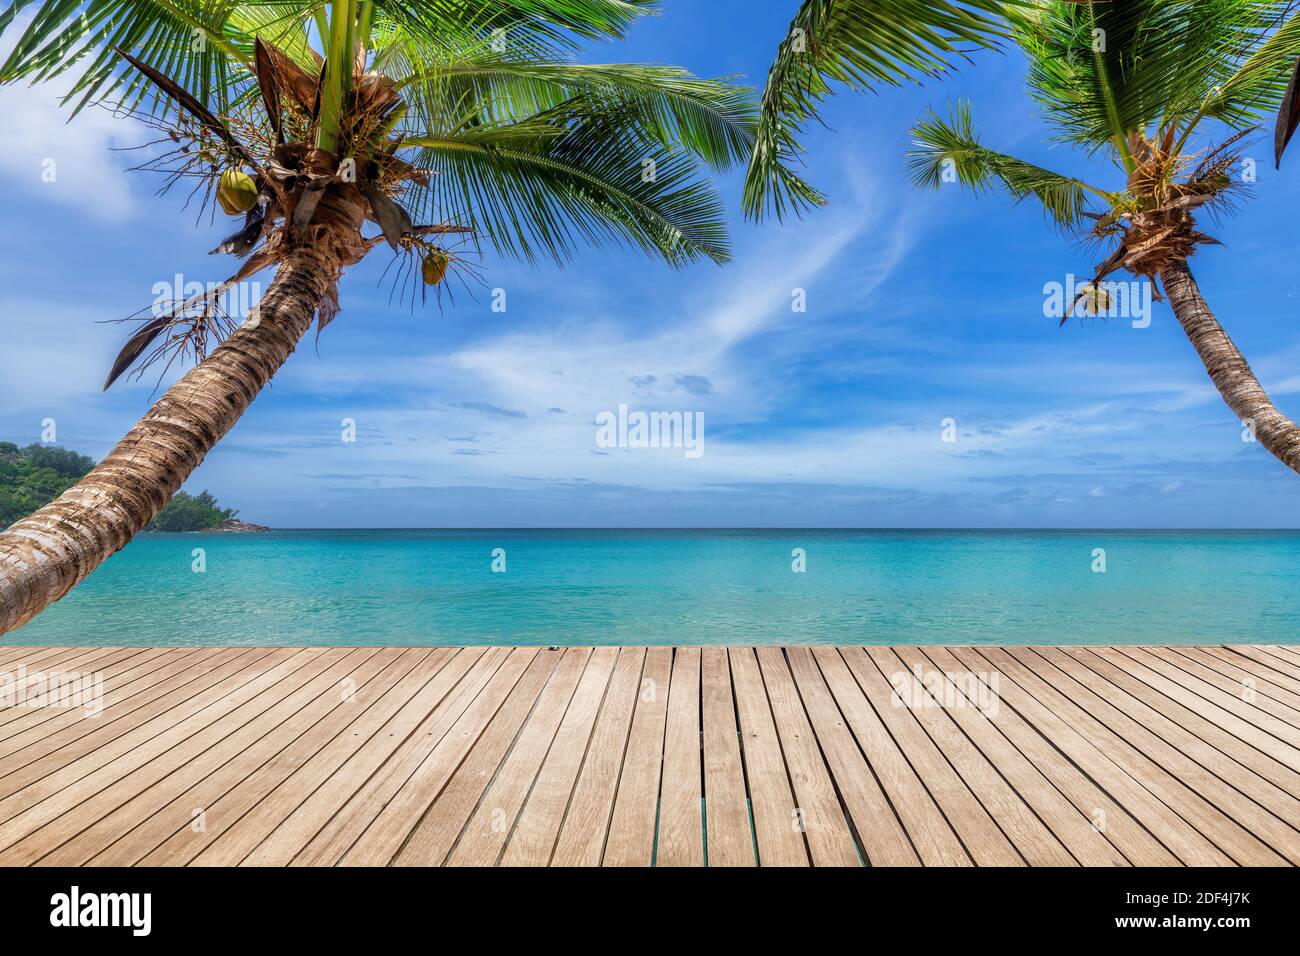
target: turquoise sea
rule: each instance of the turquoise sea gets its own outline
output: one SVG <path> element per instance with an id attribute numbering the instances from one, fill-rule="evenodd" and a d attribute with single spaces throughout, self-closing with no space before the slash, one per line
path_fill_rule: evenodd
<path id="1" fill-rule="evenodd" d="M 1132 531 L 530 530 L 307 530 L 251 534 L 143 534 L 54 607 L 2 642 L 40 644 L 378 644 L 1065 643 L 1140 643 L 1295 642 L 1300 639 L 1300 532 Z M 806 570 L 796 571 L 800 548 Z"/>

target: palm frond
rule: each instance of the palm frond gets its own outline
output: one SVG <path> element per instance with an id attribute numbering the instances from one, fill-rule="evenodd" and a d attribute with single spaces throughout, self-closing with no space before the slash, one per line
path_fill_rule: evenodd
<path id="1" fill-rule="evenodd" d="M 484 232 L 497 251 L 531 260 L 543 255 L 563 262 L 575 253 L 579 240 L 594 243 L 611 240 L 640 248 L 677 267 L 704 257 L 720 263 L 730 258 L 724 210 L 713 184 L 697 175 L 697 163 L 685 152 L 669 150 L 646 151 L 644 142 L 626 133 L 636 116 L 621 117 L 574 102 L 519 123 L 478 123 L 455 129 L 424 131 L 405 136 L 403 145 L 416 148 L 419 164 L 434 171 L 427 187 L 415 187 L 409 198 L 417 218 L 426 209 L 436 209 L 443 220 L 464 223 Z"/>
<path id="2" fill-rule="evenodd" d="M 1125 0 L 1121 2 L 1067 3 L 1057 0 L 1011 14 L 1015 37 L 1029 61 L 1028 86 L 1061 139 L 1078 144 L 1090 151 L 1111 150 L 1131 169 L 1126 143 L 1130 133 L 1187 124 L 1199 114 L 1239 123 L 1250 108 L 1245 83 L 1223 92 L 1236 67 L 1278 23 L 1279 0 Z M 1251 76 L 1272 78 L 1273 70 L 1251 69 Z"/>
<path id="3" fill-rule="evenodd" d="M 746 89 L 726 80 L 702 80 L 677 67 L 628 64 L 587 64 L 568 62 L 539 62 L 481 47 L 464 51 L 428 50 L 412 58 L 424 65 L 398 82 L 405 100 L 422 122 L 433 123 L 444 110 L 476 108 L 487 122 L 500 122 L 525 118 L 579 100 L 638 118 L 636 128 L 662 147 L 682 147 L 718 170 L 747 158 L 752 144 L 756 112 Z"/>
<path id="4" fill-rule="evenodd" d="M 313 65 L 305 24 L 328 5 L 321 0 L 97 0 L 88 4 L 74 0 L 42 0 L 0 70 L 0 84 L 24 78 L 38 83 L 78 67 L 81 71 L 66 99 L 78 111 L 91 102 L 110 100 L 135 105 L 146 96 L 151 108 L 170 109 L 166 99 L 155 97 L 136 72 L 124 68 L 111 51 L 115 48 L 133 51 L 143 61 L 180 84 L 219 113 L 224 113 L 245 88 L 256 36 L 275 44 L 301 65 Z M 373 0 L 381 36 L 391 42 L 415 37 L 434 44 L 465 35 L 501 40 L 529 57 L 548 53 L 552 58 L 574 50 L 578 39 L 621 36 L 630 24 L 653 9 L 654 0 Z M 0 16 L 0 36 L 26 8 L 36 6 L 39 0 L 14 0 Z"/>
<path id="5" fill-rule="evenodd" d="M 154 108 L 170 109 L 167 99 L 155 96 L 135 71 L 124 68 L 113 49 L 139 51 L 140 60 L 174 80 L 220 113 L 226 110 L 238 63 L 245 62 L 253 39 L 228 26 L 229 14 L 238 5 L 228 0 L 109 0 L 86 5 L 65 0 L 44 0 L 0 68 L 0 84 L 22 79 L 41 83 L 78 67 L 81 72 L 64 98 L 77 112 L 93 101 L 115 99 L 122 105 L 148 95 Z M 11 25 L 14 15 L 30 3 L 20 0 L 11 6 L 0 21 L 0 34 Z"/>
<path id="6" fill-rule="evenodd" d="M 923 188 L 936 189 L 947 182 L 954 181 L 977 192 L 1001 187 L 1017 202 L 1032 196 L 1040 201 L 1048 218 L 1063 228 L 1078 227 L 1086 217 L 1088 193 L 1106 197 L 1104 193 L 1075 178 L 1065 176 L 982 146 L 975 135 L 969 103 L 959 102 L 950 108 L 947 120 L 930 109 L 912 130 L 914 144 L 907 154 L 908 171 L 914 183 Z"/>
<path id="7" fill-rule="evenodd" d="M 1005 32 L 1004 8 L 1017 5 L 1022 0 L 804 0 L 775 56 L 762 97 L 755 144 L 744 183 L 743 210 L 755 220 L 769 213 L 781 218 L 787 210 L 795 214 L 825 201 L 822 195 L 792 170 L 802 156 L 798 138 L 810 121 L 818 119 L 818 106 L 837 83 L 856 90 L 869 90 L 942 74 L 951 68 L 953 58 L 964 57 L 961 46 L 992 47 Z"/>
<path id="8" fill-rule="evenodd" d="M 556 59 L 576 51 L 578 39 L 620 38 L 638 18 L 652 12 L 659 0 L 373 0 L 372 43 L 376 50 L 407 40 L 436 45 L 468 36 L 499 43 L 530 57 Z"/>
<path id="9" fill-rule="evenodd" d="M 1300 13 L 1292 12 L 1291 4 L 1287 4 L 1259 29 L 1243 39 L 1259 41 L 1226 78 L 1210 90 L 1200 110 L 1200 115 L 1212 117 L 1234 125 L 1250 123 L 1277 111 L 1287 90 L 1296 60 L 1300 55 Z M 1276 29 L 1267 29 L 1280 23 Z"/>

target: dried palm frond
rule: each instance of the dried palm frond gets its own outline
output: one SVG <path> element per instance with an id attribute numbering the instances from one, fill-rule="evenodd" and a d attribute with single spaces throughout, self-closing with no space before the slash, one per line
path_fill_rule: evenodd
<path id="1" fill-rule="evenodd" d="M 200 361 L 206 356 L 210 347 L 220 343 L 238 324 L 223 307 L 222 299 L 229 290 L 274 263 L 279 257 L 278 250 L 269 245 L 245 261 L 242 267 L 227 279 L 193 296 L 167 306 L 158 302 L 152 307 L 153 317 L 144 322 L 131 336 L 116 358 L 103 386 L 105 391 L 138 360 L 145 356 L 137 369 L 137 376 L 166 356 L 171 355 L 166 367 L 178 356 L 188 355 Z M 146 349 L 165 333 L 163 341 L 146 357 Z M 116 321 L 129 321 L 139 318 L 138 314 Z"/>

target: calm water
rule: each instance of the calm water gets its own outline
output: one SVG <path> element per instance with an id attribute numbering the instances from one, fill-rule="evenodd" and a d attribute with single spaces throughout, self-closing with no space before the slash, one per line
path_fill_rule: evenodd
<path id="1" fill-rule="evenodd" d="M 138 644 L 803 643 L 1091 643 L 1294 642 L 1300 639 L 1300 532 L 690 531 L 284 531 L 260 535 L 143 534 L 66 598 L 3 642 Z M 794 548 L 806 551 L 806 572 L 792 572 Z M 496 547 L 505 549 L 506 573 L 491 570 Z M 193 548 L 205 549 L 206 571 L 193 571 Z M 1095 548 L 1105 548 L 1105 573 L 1093 572 Z"/>

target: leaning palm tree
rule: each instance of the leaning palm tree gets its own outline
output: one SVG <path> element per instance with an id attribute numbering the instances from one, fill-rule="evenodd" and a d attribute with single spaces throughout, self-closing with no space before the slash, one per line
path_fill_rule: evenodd
<path id="1" fill-rule="evenodd" d="M 401 282 L 438 293 L 457 274 L 474 278 L 473 250 L 480 240 L 499 254 L 564 261 L 583 242 L 613 241 L 637 247 L 674 265 L 728 258 L 725 222 L 718 196 L 700 167 L 722 168 L 749 155 L 756 116 L 743 89 L 667 67 L 580 64 L 573 58 L 581 39 L 618 36 L 653 0 L 333 0 L 329 2 L 232 2 L 228 0 L 46 0 L 31 16 L 0 71 L 0 82 L 50 80 L 79 70 L 65 99 L 75 110 L 97 103 L 130 113 L 160 130 L 158 150 L 150 164 L 238 219 L 238 228 L 213 251 L 242 258 L 242 265 L 218 287 L 151 316 L 129 337 L 104 386 L 127 371 L 187 352 L 200 359 L 84 479 L 52 503 L 0 532 L 0 633 L 20 625 L 62 596 L 152 519 L 284 363 L 315 320 L 319 333 L 339 312 L 338 282 L 344 271 L 386 244 Z M 276 273 L 259 305 L 239 325 L 222 313 L 216 296 L 230 285 L 271 267 Z M 0 33 L 12 28 L 28 2 L 17 0 L 0 17 Z"/>
<path id="2" fill-rule="evenodd" d="M 1084 5 L 1048 1 L 1008 12 L 1015 39 L 1029 61 L 1028 90 L 1060 140 L 1112 162 L 1117 181 L 1101 186 L 1056 173 L 981 145 L 975 133 L 968 103 L 958 103 L 943 117 L 931 110 L 916 126 L 908 163 L 915 182 L 931 189 L 951 180 L 978 191 L 999 187 L 1016 200 L 1036 198 L 1052 222 L 1102 246 L 1106 254 L 1076 300 L 1063 311 L 1062 325 L 1074 314 L 1108 311 L 1106 277 L 1121 269 L 1151 282 L 1158 298 L 1161 283 L 1175 315 L 1225 402 L 1270 454 L 1300 473 L 1300 427 L 1277 409 L 1202 296 L 1187 262 L 1199 246 L 1217 241 L 1202 229 L 1197 217 L 1226 211 L 1243 185 L 1243 145 L 1257 124 L 1285 104 L 1275 146 L 1278 159 L 1294 124 L 1287 119 L 1296 96 L 1288 87 L 1300 48 L 1300 17 L 1292 0 L 1101 0 Z"/>

